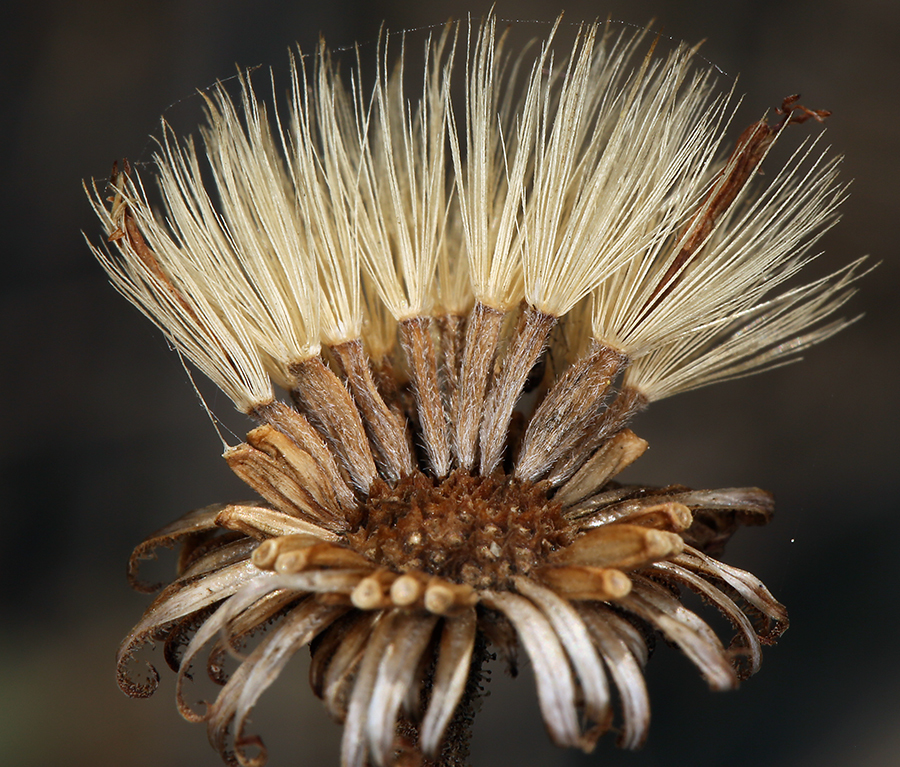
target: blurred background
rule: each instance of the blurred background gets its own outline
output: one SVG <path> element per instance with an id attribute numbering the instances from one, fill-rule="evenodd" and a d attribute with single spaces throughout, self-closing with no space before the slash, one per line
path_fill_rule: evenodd
<path id="1" fill-rule="evenodd" d="M 232 75 L 236 66 L 271 65 L 284 74 L 290 44 L 312 50 L 321 34 L 336 48 L 363 42 L 363 59 L 372 62 L 379 26 L 414 29 L 488 11 L 488 2 L 212 0 L 46 1 L 6 9 L 2 50 L 3 277 L 0 281 L 0 546 L 0 762 L 15 766 L 219 765 L 201 727 L 181 721 L 175 710 L 172 674 L 165 673 L 158 694 L 148 701 L 128 700 L 114 684 L 114 650 L 149 601 L 125 584 L 125 562 L 134 543 L 191 508 L 249 495 L 220 458 L 221 445 L 176 357 L 153 327 L 113 291 L 86 248 L 81 231 L 96 241 L 100 230 L 79 187 L 83 179 L 104 178 L 116 158 L 148 161 L 161 113 L 183 132 L 198 122 L 202 110 L 195 90 Z M 745 0 L 738 2 L 654 0 L 552 3 L 521 0 L 496 3 L 499 18 L 529 20 L 524 32 L 540 36 L 563 6 L 569 23 L 597 17 L 658 28 L 672 41 L 705 41 L 701 53 L 746 95 L 734 128 L 739 130 L 798 90 L 807 106 L 833 110 L 824 141 L 846 156 L 842 178 L 853 181 L 841 224 L 823 238 L 825 253 L 809 274 L 822 275 L 865 253 L 883 262 L 847 311 L 867 316 L 795 366 L 663 401 L 641 417 L 634 428 L 653 446 L 631 477 L 703 487 L 757 485 L 776 493 L 778 514 L 769 528 L 743 530 L 734 539 L 725 560 L 755 572 L 789 608 L 793 626 L 739 693 L 712 694 L 683 656 L 660 646 L 648 669 L 654 719 L 648 744 L 640 753 L 619 752 L 608 735 L 592 756 L 557 750 L 543 732 L 529 675 L 511 681 L 498 666 L 475 731 L 472 762 L 477 766 L 713 765 L 896 765 L 900 756 L 900 664 L 896 652 L 900 612 L 895 584 L 898 555 L 897 404 L 900 261 L 896 252 L 900 49 L 900 4 L 878 0 Z M 254 718 L 270 749 L 270 765 L 336 765 L 339 733 L 309 691 L 300 658 L 264 698 Z M 229 415 L 230 404 L 206 387 L 211 408 L 238 433 L 247 426 Z M 787 144 L 821 128 L 797 128 Z"/>

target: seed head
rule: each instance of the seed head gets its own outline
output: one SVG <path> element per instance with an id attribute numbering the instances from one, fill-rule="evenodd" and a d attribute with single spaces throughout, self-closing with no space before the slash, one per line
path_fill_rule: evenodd
<path id="1" fill-rule="evenodd" d="M 532 663 L 543 720 L 554 743 L 590 750 L 608 729 L 629 749 L 644 742 L 650 719 L 643 670 L 654 635 L 661 634 L 686 654 L 713 689 L 728 689 L 759 669 L 762 648 L 787 628 L 787 613 L 756 577 L 713 558 L 739 524 L 764 524 L 772 514 L 772 496 L 753 487 L 712 490 L 624 485 L 614 479 L 648 447 L 628 426 L 637 411 L 671 394 L 780 365 L 849 324 L 833 316 L 853 292 L 861 261 L 799 287 L 796 280 L 844 196 L 834 161 L 808 140 L 763 184 L 758 171 L 789 125 L 826 116 L 787 98 L 775 116 L 752 123 L 730 148 L 725 137 L 734 108 L 687 46 L 658 57 L 655 43 L 596 24 L 581 26 L 568 53 L 554 52 L 559 20 L 531 53 L 512 53 L 491 16 L 479 26 L 448 26 L 426 42 L 423 86 L 414 92 L 387 36 L 379 44 L 374 88 L 365 90 L 358 67 L 343 80 L 327 48 L 291 57 L 291 92 L 283 112 L 262 103 L 245 73 L 236 100 L 220 84 L 204 96 L 208 117 L 199 142 L 179 140 L 164 123 L 154 169 L 164 209 L 154 212 L 140 176 L 128 164 L 88 192 L 111 246 L 90 246 L 115 285 L 257 425 L 223 457 L 260 499 L 194 510 L 137 546 L 128 571 L 138 588 L 137 563 L 160 545 L 181 545 L 176 579 L 163 589 L 118 651 L 119 685 L 133 697 L 152 694 L 159 676 L 136 680 L 129 665 L 142 644 L 164 640 L 167 660 L 178 675 L 178 707 L 187 719 L 207 722 L 211 742 L 228 762 L 263 764 L 263 741 L 247 732 L 249 711 L 296 651 L 311 646 L 311 686 L 343 728 L 342 765 L 462 764 L 483 664 L 491 646 L 514 666 L 521 647 Z M 727 616 L 737 633 L 728 648 L 679 598 L 684 587 Z M 183 687 L 205 652 L 208 673 L 223 689 L 204 712 L 187 704 Z M 241 647 L 241 663 L 230 677 L 223 669 L 224 654 Z M 463 105 L 450 96 L 454 80 L 463 82 Z M 275 398 L 274 383 L 289 393 L 291 404 Z"/>

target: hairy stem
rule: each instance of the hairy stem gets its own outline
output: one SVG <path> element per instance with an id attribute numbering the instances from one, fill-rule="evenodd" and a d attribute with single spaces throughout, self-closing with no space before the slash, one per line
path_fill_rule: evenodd
<path id="1" fill-rule="evenodd" d="M 559 319 L 528 305 L 521 316 L 503 364 L 503 369 L 491 389 L 486 403 L 484 417 L 480 432 L 481 460 L 480 473 L 486 477 L 495 470 L 503 459 L 510 422 L 515 405 L 521 394 L 530 371 L 544 350 L 549 334 Z"/>
<path id="2" fill-rule="evenodd" d="M 472 310 L 466 332 L 465 344 L 459 377 L 459 385 L 453 403 L 454 446 L 459 467 L 470 472 L 474 465 L 485 395 L 503 319 L 504 313 L 479 302 Z"/>
<path id="3" fill-rule="evenodd" d="M 444 477 L 449 473 L 451 466 L 448 423 L 439 387 L 436 355 L 430 333 L 431 317 L 414 317 L 401 321 L 400 326 L 400 338 L 409 364 L 426 451 L 435 476 Z"/>
<path id="4" fill-rule="evenodd" d="M 387 405 L 377 389 L 367 357 L 359 340 L 354 340 L 337 345 L 331 349 L 342 366 L 352 394 L 361 414 L 366 431 L 376 452 L 375 456 L 385 480 L 395 484 L 401 477 L 410 473 L 416 468 L 405 425 Z"/>
<path id="5" fill-rule="evenodd" d="M 291 369 L 295 382 L 291 394 L 298 406 L 321 431 L 331 447 L 340 457 L 354 485 L 365 494 L 377 474 L 374 461 L 359 412 L 349 392 L 343 383 L 325 364 L 319 356 L 295 364 Z"/>
<path id="6" fill-rule="evenodd" d="M 553 386 L 538 408 L 527 429 L 515 472 L 518 479 L 536 481 L 550 470 L 563 455 L 570 453 L 580 437 L 585 424 L 599 409 L 612 381 L 625 364 L 625 357 L 616 350 L 592 340 L 590 351 L 567 370 Z"/>

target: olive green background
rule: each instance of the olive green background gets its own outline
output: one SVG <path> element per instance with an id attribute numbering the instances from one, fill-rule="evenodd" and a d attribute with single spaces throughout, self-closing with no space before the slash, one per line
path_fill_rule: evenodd
<path id="1" fill-rule="evenodd" d="M 396 31 L 486 12 L 485 2 L 279 2 L 272 0 L 73 2 L 22 2 L 4 12 L 2 55 L 2 273 L 0 299 L 0 763 L 19 766 L 218 765 L 201 726 L 186 724 L 175 712 L 171 673 L 151 701 L 130 701 L 118 691 L 113 676 L 114 649 L 148 602 L 127 588 L 123 569 L 132 544 L 190 508 L 249 495 L 220 459 L 221 445 L 178 361 L 159 333 L 109 287 L 82 240 L 81 229 L 97 240 L 98 227 L 80 190 L 81 179 L 106 176 L 114 158 L 148 161 L 162 112 L 183 132 L 197 123 L 201 109 L 194 90 L 234 74 L 234 65 L 272 65 L 283 75 L 291 42 L 311 51 L 321 32 L 334 47 L 363 41 L 363 59 L 371 62 L 381 20 Z M 739 693 L 711 694 L 685 659 L 661 646 L 647 669 L 654 716 L 648 745 L 639 753 L 619 752 L 608 735 L 592 756 L 557 750 L 543 732 L 529 675 L 511 681 L 498 666 L 475 731 L 474 765 L 785 766 L 894 765 L 900 752 L 897 566 L 898 290 L 898 60 L 900 56 L 900 3 L 881 1 L 614 2 L 566 4 L 566 22 L 602 17 L 645 26 L 653 17 L 667 39 L 705 42 L 701 53 L 746 95 L 735 128 L 739 129 L 798 90 L 808 106 L 833 110 L 824 141 L 846 156 L 842 177 L 853 180 L 842 223 L 822 240 L 825 253 L 809 274 L 819 276 L 866 252 L 885 263 L 864 281 L 850 311 L 867 313 L 863 320 L 787 369 L 659 402 L 635 424 L 653 447 L 629 476 L 651 482 L 678 482 L 700 487 L 756 485 L 775 491 L 779 510 L 771 527 L 740 532 L 726 558 L 760 576 L 790 609 L 793 626 Z M 270 765 L 336 765 L 339 728 L 328 720 L 308 690 L 300 658 L 265 697 L 254 719 L 270 748 Z M 551 20 L 562 6 L 528 1 L 497 3 L 502 18 Z M 223 398 L 199 381 L 214 411 L 238 434 L 244 426 Z M 522 34 L 544 35 L 544 23 L 526 26 Z M 819 129 L 802 125 L 789 142 Z"/>

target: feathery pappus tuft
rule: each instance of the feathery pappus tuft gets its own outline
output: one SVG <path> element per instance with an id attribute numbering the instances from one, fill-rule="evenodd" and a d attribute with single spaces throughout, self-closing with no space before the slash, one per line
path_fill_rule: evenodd
<path id="1" fill-rule="evenodd" d="M 771 644 L 788 625 L 786 610 L 754 575 L 714 559 L 740 524 L 764 524 L 773 514 L 772 496 L 754 487 L 707 490 L 622 484 L 615 478 L 648 448 L 628 424 L 647 404 L 676 393 L 784 364 L 853 321 L 835 317 L 864 270 L 861 259 L 825 278 L 797 285 L 818 238 L 834 223 L 845 189 L 837 181 L 837 163 L 807 138 L 780 171 L 758 172 L 790 125 L 827 117 L 792 98 L 728 142 L 734 106 L 688 46 L 660 56 L 652 39 L 596 24 L 581 25 L 570 48 L 559 52 L 559 20 L 534 48 L 515 53 L 491 16 L 479 25 L 449 25 L 428 39 L 421 87 L 409 86 L 402 43 L 381 37 L 373 89 L 364 88 L 360 62 L 344 77 L 326 47 L 291 57 L 291 88 L 283 110 L 260 99 L 245 72 L 236 99 L 220 84 L 204 95 L 207 117 L 198 142 L 179 139 L 165 123 L 154 163 L 163 209 L 155 213 L 143 180 L 128 163 L 87 190 L 109 244 L 90 246 L 115 285 L 257 425 L 223 457 L 260 498 L 195 510 L 138 545 L 128 567 L 135 588 L 156 590 L 138 578 L 139 563 L 161 546 L 181 548 L 176 572 L 119 648 L 118 680 L 126 694 L 152 695 L 160 676 L 141 679 L 132 669 L 135 653 L 147 643 L 164 642 L 166 661 L 177 674 L 177 706 L 186 719 L 206 722 L 211 743 L 228 763 L 263 765 L 267 755 L 262 740 L 249 730 L 249 712 L 295 653 L 310 647 L 312 689 L 343 728 L 341 765 L 464 765 L 484 663 L 497 651 L 514 666 L 522 650 L 532 664 L 541 712 L 553 742 L 589 751 L 610 730 L 627 749 L 642 745 L 651 717 L 643 670 L 657 634 L 680 648 L 714 690 L 730 689 L 760 668 L 762 644 Z M 736 632 L 728 645 L 680 599 L 686 589 L 726 616 Z M 204 709 L 188 702 L 188 683 L 202 664 L 221 691 Z M 224 669 L 229 653 L 240 661 L 233 673 Z"/>

